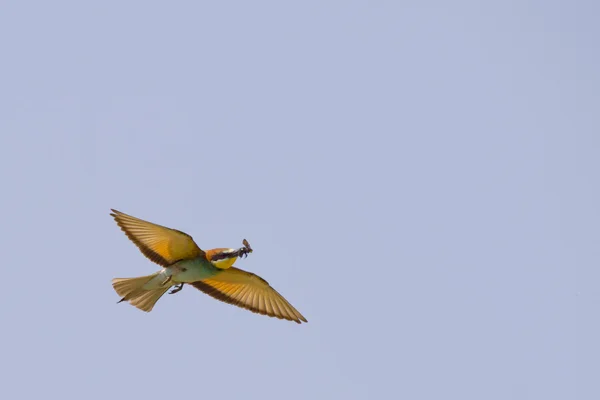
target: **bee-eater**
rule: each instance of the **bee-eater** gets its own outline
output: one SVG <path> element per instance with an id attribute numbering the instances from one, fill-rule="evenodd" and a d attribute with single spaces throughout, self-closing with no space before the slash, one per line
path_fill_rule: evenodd
<path id="1" fill-rule="evenodd" d="M 149 312 L 162 295 L 173 286 L 176 287 L 168 293 L 173 294 L 179 292 L 185 283 L 189 284 L 218 300 L 264 315 L 293 321 L 299 324 L 307 321 L 292 305 L 263 279 L 255 274 L 233 267 L 235 261 L 246 256 L 254 251 L 244 238 L 244 246 L 238 249 L 220 248 L 204 251 L 199 248 L 191 236 L 183 232 L 148 222 L 112 209 L 111 215 L 118 225 L 147 258 L 163 267 L 159 272 L 146 276 L 131 278 L 116 278 L 111 282 L 115 290 L 122 298 L 119 302 L 126 301 L 141 310 Z"/>

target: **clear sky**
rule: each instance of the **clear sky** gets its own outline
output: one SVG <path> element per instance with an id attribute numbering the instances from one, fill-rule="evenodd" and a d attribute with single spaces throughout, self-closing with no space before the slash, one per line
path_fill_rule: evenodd
<path id="1" fill-rule="evenodd" d="M 598 1 L 236 1 L 57 1 L 5 1 L 0 4 L 0 155 L 3 267 L 0 318 L 0 397 L 8 399 L 412 399 L 600 399 L 600 247 L 600 102 Z M 202 248 L 238 247 L 246 237 L 256 252 L 236 264 L 265 278 L 308 318 L 306 326 L 269 318 L 221 303 L 188 286 L 178 295 L 164 296 L 149 315 L 118 301 L 110 279 L 150 274 L 159 268 L 143 257 L 108 215 L 111 208 L 190 233 Z"/>

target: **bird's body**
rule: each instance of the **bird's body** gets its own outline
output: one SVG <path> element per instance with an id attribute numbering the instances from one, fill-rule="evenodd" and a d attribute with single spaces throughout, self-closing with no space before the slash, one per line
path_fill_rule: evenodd
<path id="1" fill-rule="evenodd" d="M 182 260 L 171 266 L 164 268 L 156 273 L 156 275 L 147 283 L 142 287 L 146 290 L 152 290 L 160 288 L 170 287 L 176 284 L 187 283 L 191 283 L 212 277 L 223 271 L 217 268 L 205 259 L 199 257 L 191 260 Z"/>
<path id="2" fill-rule="evenodd" d="M 244 257 L 253 251 L 245 239 L 241 249 L 220 248 L 204 251 L 199 248 L 190 236 L 180 231 L 158 225 L 112 210 L 116 222 L 126 234 L 138 247 L 146 257 L 164 267 L 153 274 L 135 278 L 113 278 L 113 288 L 122 297 L 121 301 L 126 301 L 144 311 L 151 311 L 158 299 L 173 285 L 179 286 L 169 293 L 175 293 L 181 290 L 184 284 L 189 284 L 217 299 L 261 314 L 297 322 L 308 322 L 301 314 L 263 279 L 254 274 L 232 266 L 239 257 Z"/>
<path id="3" fill-rule="evenodd" d="M 191 283 L 212 277 L 223 271 L 223 270 L 216 267 L 205 258 L 199 257 L 191 260 L 183 260 L 177 263 L 173 266 L 167 268 L 172 277 L 173 283 Z"/>

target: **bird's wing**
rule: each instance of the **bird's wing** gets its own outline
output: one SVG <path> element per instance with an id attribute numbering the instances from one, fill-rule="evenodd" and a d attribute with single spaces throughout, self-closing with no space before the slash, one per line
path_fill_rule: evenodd
<path id="1" fill-rule="evenodd" d="M 299 323 L 307 321 L 288 301 L 269 285 L 267 281 L 254 274 L 234 267 L 230 267 L 213 277 L 192 283 L 193 286 L 207 294 L 221 301 L 247 309 L 253 312 L 281 319 L 285 319 Z"/>
<path id="2" fill-rule="evenodd" d="M 152 261 L 164 267 L 171 265 L 180 260 L 197 258 L 205 253 L 197 246 L 192 237 L 185 233 L 180 231 L 155 224 L 130 216 L 113 209 L 111 215 L 130 240 L 140 249 L 142 253 Z"/>

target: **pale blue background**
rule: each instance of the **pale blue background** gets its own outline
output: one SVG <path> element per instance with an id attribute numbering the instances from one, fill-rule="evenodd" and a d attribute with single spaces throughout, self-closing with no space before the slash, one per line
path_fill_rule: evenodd
<path id="1" fill-rule="evenodd" d="M 309 1 L 169 2 L 147 1 L 5 1 L 0 3 L 0 129 L 2 280 L 0 316 L 0 396 L 4 399 L 473 399 L 600 399 L 599 152 L 600 148 L 599 5 L 598 1 Z M 310 320 L 306 326 L 263 317 L 216 301 L 188 286 L 177 296 L 165 296 L 150 315 L 117 301 L 110 279 L 151 273 L 156 270 L 122 234 L 108 215 L 110 207 L 191 233 L 201 247 L 236 247 L 247 237 L 256 252 L 238 265 L 262 275 Z"/>

